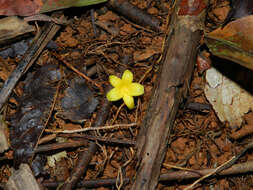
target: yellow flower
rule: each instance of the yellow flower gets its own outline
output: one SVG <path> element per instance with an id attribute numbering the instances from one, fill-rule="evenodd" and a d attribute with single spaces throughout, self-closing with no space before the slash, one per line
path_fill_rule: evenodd
<path id="1" fill-rule="evenodd" d="M 129 109 L 133 109 L 135 105 L 134 104 L 134 100 L 133 96 L 139 96 L 143 94 L 144 94 L 144 86 L 138 83 L 133 83 L 133 74 L 131 71 L 127 70 L 125 70 L 121 79 L 114 75 L 110 75 L 109 77 L 109 81 L 114 88 L 109 91 L 106 96 L 109 101 L 116 101 L 121 99 L 122 97 L 125 104 L 126 104 Z"/>

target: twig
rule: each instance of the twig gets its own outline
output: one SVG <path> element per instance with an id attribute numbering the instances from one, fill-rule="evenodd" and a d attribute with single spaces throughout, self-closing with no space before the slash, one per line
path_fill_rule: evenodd
<path id="1" fill-rule="evenodd" d="M 94 85 L 99 88 L 100 92 L 103 94 L 104 91 L 102 86 L 91 79 L 83 73 L 79 71 L 79 70 L 74 67 L 69 63 L 65 60 L 64 61 L 63 57 L 56 54 L 53 55 L 62 62 L 69 68 L 75 72 L 86 80 Z"/>
<path id="2" fill-rule="evenodd" d="M 55 134 L 49 134 L 51 135 L 47 135 L 39 139 L 38 144 L 38 145 L 41 144 L 48 142 L 56 138 L 58 136 Z"/>
<path id="3" fill-rule="evenodd" d="M 152 96 L 141 127 L 137 139 L 137 150 L 136 157 L 138 158 L 136 175 L 132 185 L 131 190 L 141 189 L 144 190 L 152 190 L 156 189 L 160 173 L 160 168 L 164 159 L 166 152 L 171 129 L 173 128 L 176 115 L 180 104 L 187 95 L 190 82 L 196 60 L 199 44 L 202 34 L 200 25 L 204 24 L 205 13 L 205 1 L 200 1 L 204 6 L 197 6 L 189 1 L 177 0 L 170 21 L 170 25 L 165 45 L 163 49 L 164 51 L 160 64 L 159 72 L 156 83 L 155 83 Z M 189 15 L 187 11 L 179 15 L 180 10 L 183 9 L 184 5 L 189 6 L 189 9 L 197 10 L 199 14 Z"/>
<path id="4" fill-rule="evenodd" d="M 83 132 L 90 131 L 101 130 L 114 129 L 119 127 L 124 128 L 128 128 L 134 126 L 138 125 L 136 124 L 138 123 L 132 123 L 128 124 L 118 124 L 107 126 L 92 127 L 82 128 L 84 129 L 68 130 L 53 130 L 49 129 L 45 130 L 46 132 L 57 133 L 72 133 Z"/>
<path id="5" fill-rule="evenodd" d="M 235 157 L 232 157 L 231 159 L 224 163 L 220 166 L 216 168 L 211 172 L 202 177 L 197 180 L 192 184 L 183 190 L 188 190 L 193 188 L 195 185 L 201 181 L 202 181 L 207 178 L 217 173 L 223 168 L 227 166 Z"/>
<path id="6" fill-rule="evenodd" d="M 156 31 L 160 31 L 160 28 L 161 20 L 147 13 L 131 4 L 128 1 L 124 0 L 109 0 L 107 4 L 108 8 L 112 8 L 122 15 L 135 22 L 136 23 L 141 25 L 145 27 L 149 26 L 152 30 Z"/>
<path id="7" fill-rule="evenodd" d="M 122 172 L 122 168 L 120 167 L 119 167 L 117 175 L 116 186 L 117 190 L 120 190 L 124 183 L 123 178 Z"/>
<path id="8" fill-rule="evenodd" d="M 75 141 L 60 143 L 46 144 L 48 145 L 41 145 L 36 148 L 35 153 L 42 152 L 46 152 L 54 150 L 64 149 L 69 148 L 73 148 L 77 147 L 86 146 L 88 145 L 88 141 L 87 140 L 77 141 L 75 139 Z"/>
<path id="9" fill-rule="evenodd" d="M 92 24 L 94 36 L 97 37 L 98 35 L 95 23 L 95 19 L 94 10 L 93 7 L 90 11 Z"/>
<path id="10" fill-rule="evenodd" d="M 211 107 L 209 104 L 194 102 L 190 102 L 186 104 L 185 108 L 188 109 L 195 111 L 201 112 L 208 111 L 212 108 Z"/>
<path id="11" fill-rule="evenodd" d="M 202 169 L 204 170 L 187 171 L 177 171 L 161 174 L 160 177 L 159 181 L 161 182 L 165 182 L 179 180 L 184 183 L 184 179 L 190 179 L 202 176 L 207 174 L 215 170 L 216 169 Z M 249 162 L 238 164 L 233 165 L 232 167 L 225 170 L 219 173 L 219 176 L 224 176 L 228 175 L 241 174 L 251 172 L 253 171 L 253 161 L 249 161 Z M 77 187 L 81 187 L 94 188 L 104 186 L 111 186 L 116 185 L 116 178 L 108 178 L 104 179 L 96 179 L 86 180 L 80 181 L 77 185 Z M 44 187 L 51 188 L 55 188 L 60 184 L 63 182 L 54 182 L 45 180 L 42 184 Z M 123 178 L 124 185 L 130 182 L 131 178 L 126 177 L 128 178 Z"/>
<path id="12" fill-rule="evenodd" d="M 33 21 L 39 21 L 54 22 L 56 24 L 62 25 L 66 25 L 70 23 L 65 19 L 63 18 L 56 18 L 43 14 L 37 14 L 35 15 L 24 17 L 24 20 L 28 22 Z"/>
<path id="13" fill-rule="evenodd" d="M 203 170 L 187 171 L 177 171 L 161 174 L 160 177 L 159 181 L 161 182 L 178 180 L 183 181 L 183 180 L 195 178 L 203 176 L 208 174 L 216 170 L 217 169 L 201 169 Z M 229 168 L 224 170 L 217 174 L 220 176 L 230 175 L 239 174 L 250 172 L 252 172 L 253 170 L 253 161 L 249 161 L 244 163 L 238 164 L 236 164 Z M 214 177 L 214 175 L 213 175 L 209 177 Z"/>
<path id="14" fill-rule="evenodd" d="M 196 170 L 182 167 L 169 164 L 165 163 L 162 165 L 167 168 L 172 168 L 186 171 L 195 172 L 196 172 Z"/>
<path id="15" fill-rule="evenodd" d="M 220 166 L 215 169 L 211 172 L 202 177 L 194 182 L 193 184 L 183 190 L 188 190 L 192 188 L 198 183 L 203 180 L 217 173 L 219 173 L 224 170 L 232 166 L 242 155 L 250 149 L 253 148 L 253 141 L 249 143 L 248 144 L 240 153 L 235 156 L 234 155 L 231 159 L 224 163 Z"/>
<path id="16" fill-rule="evenodd" d="M 114 117 L 113 118 L 112 124 L 115 122 L 121 110 L 125 104 L 126 103 L 122 103 L 119 108 L 118 108 L 116 113 Z"/>
<path id="17" fill-rule="evenodd" d="M 253 133 L 253 125 L 249 124 L 244 125 L 242 128 L 238 129 L 240 130 L 233 131 L 231 135 L 229 136 L 235 140 L 237 140 L 249 135 Z"/>
<path id="18" fill-rule="evenodd" d="M 49 41 L 53 38 L 56 33 L 60 28 L 60 26 L 53 23 L 51 23 L 45 25 L 45 29 L 37 39 L 33 42 L 25 54 L 18 65 L 12 73 L 11 73 L 9 77 L 5 82 L 0 92 L 0 109 L 1 111 L 3 107 L 10 95 L 12 91 L 21 77 L 33 64 L 42 51 Z"/>
<path id="19" fill-rule="evenodd" d="M 80 181 L 77 185 L 77 187 L 81 187 L 94 188 L 104 186 L 111 186 L 116 184 L 117 179 L 115 178 L 109 178 L 105 179 L 96 179 Z M 53 182 L 48 180 L 43 182 L 42 185 L 47 188 L 55 188 L 61 184 L 63 182 Z M 126 184 L 130 182 L 130 179 L 126 177 L 127 178 L 123 178 L 123 183 Z"/>
<path id="20" fill-rule="evenodd" d="M 89 142 L 88 150 L 87 151 L 83 151 L 79 153 L 79 157 L 76 165 L 72 171 L 71 175 L 64 183 L 60 188 L 62 190 L 70 190 L 74 189 L 78 182 L 81 177 L 82 176 L 86 173 L 87 169 L 87 167 L 94 154 L 95 154 L 97 150 L 97 146 L 95 142 Z M 111 106 L 110 107 L 110 103 L 107 101 L 106 97 L 103 97 L 100 106 L 100 108 L 97 113 L 97 116 L 93 125 L 94 127 L 99 126 L 100 126 L 105 123 L 107 117 Z M 108 89 L 107 87 L 107 89 L 106 92 Z"/>
<path id="21" fill-rule="evenodd" d="M 153 70 L 153 65 L 149 67 L 141 78 L 138 82 L 139 83 L 143 82 L 146 78 L 149 73 Z"/>
<path id="22" fill-rule="evenodd" d="M 121 139 L 109 137 L 95 136 L 83 134 L 58 134 L 57 136 L 65 137 L 76 138 L 80 138 L 87 139 L 92 141 L 96 141 L 112 144 L 117 144 L 122 145 L 133 146 L 137 143 L 136 142 L 135 140 Z"/>

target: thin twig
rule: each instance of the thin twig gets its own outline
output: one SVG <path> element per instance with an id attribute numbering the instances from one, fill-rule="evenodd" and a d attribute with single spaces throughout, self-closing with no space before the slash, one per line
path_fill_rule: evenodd
<path id="1" fill-rule="evenodd" d="M 47 129 L 46 132 L 57 133 L 71 133 L 84 132 L 88 131 L 101 130 L 114 129 L 119 127 L 124 128 L 128 128 L 134 126 L 138 125 L 136 124 L 138 123 L 131 123 L 129 124 L 118 124 L 106 126 L 93 127 L 89 127 L 81 129 L 71 130 L 55 130 Z"/>
<path id="2" fill-rule="evenodd" d="M 115 122 L 122 108 L 125 104 L 126 103 L 122 103 L 119 108 L 118 108 L 116 113 L 113 119 L 112 124 Z"/>
<path id="3" fill-rule="evenodd" d="M 205 169 L 201 170 L 197 170 L 193 172 L 189 171 L 177 171 L 161 174 L 160 177 L 159 181 L 162 182 L 167 182 L 169 181 L 180 180 L 182 183 L 184 179 L 190 179 L 198 177 L 209 173 L 215 170 L 216 169 Z M 241 174 L 251 172 L 253 171 L 253 161 L 233 165 L 232 167 L 227 169 L 220 172 L 219 175 L 222 176 L 237 174 Z M 109 178 L 105 179 L 100 179 L 84 180 L 79 182 L 77 186 L 78 187 L 83 187 L 92 188 L 106 186 L 112 186 L 116 184 L 117 178 Z M 54 182 L 45 180 L 42 184 L 45 187 L 49 188 L 53 188 L 55 189 L 58 185 L 62 183 L 63 182 Z M 124 184 L 129 183 L 132 178 L 123 178 L 123 180 Z"/>
<path id="4" fill-rule="evenodd" d="M 167 169 L 172 168 L 186 171 L 195 172 L 197 171 L 195 170 L 183 167 L 173 165 L 165 163 L 162 165 L 167 168 Z"/>
<path id="5" fill-rule="evenodd" d="M 56 54 L 53 55 L 56 57 L 61 61 L 69 68 L 75 72 L 86 80 L 94 85 L 99 88 L 100 92 L 103 94 L 104 92 L 103 87 L 99 84 L 97 83 L 93 80 L 87 76 L 83 73 L 81 72 L 65 60 L 62 58 L 63 57 Z"/>
<path id="6" fill-rule="evenodd" d="M 38 146 L 35 150 L 36 153 L 41 152 L 46 152 L 56 150 L 62 149 L 73 148 L 84 146 L 87 146 L 88 145 L 88 141 L 83 140 L 81 141 L 73 141 L 69 142 L 57 143 L 42 145 Z"/>
<path id="7" fill-rule="evenodd" d="M 76 134 L 58 134 L 57 136 L 68 138 L 78 138 L 87 139 L 93 141 L 99 141 L 101 144 L 101 142 L 112 144 L 117 144 L 129 146 L 134 146 L 136 145 L 136 141 L 134 140 L 122 139 L 109 137 L 97 136 L 82 134 L 78 134 L 74 133 Z"/>
<path id="8" fill-rule="evenodd" d="M 215 170 L 202 177 L 197 180 L 192 184 L 183 190 L 188 190 L 193 188 L 196 184 L 213 175 L 219 172 L 221 168 L 223 168 L 227 166 L 229 163 L 230 165 L 230 162 L 234 160 L 235 156 L 232 157 L 232 158 L 221 165 L 219 167 L 215 168 Z"/>
<path id="9" fill-rule="evenodd" d="M 11 73 L 9 77 L 5 82 L 0 92 L 0 110 L 3 110 L 2 109 L 9 97 L 12 91 L 23 74 L 31 67 L 42 51 L 49 41 L 53 38 L 56 33 L 60 28 L 60 26 L 52 23 L 50 24 L 49 24 L 44 27 L 45 29 L 38 38 L 35 39 L 35 40 L 31 45 L 22 58 L 20 62 L 13 72 Z"/>
<path id="10" fill-rule="evenodd" d="M 88 166 L 93 156 L 96 152 L 97 150 L 97 146 L 96 142 L 89 142 L 88 150 L 87 151 L 83 151 L 79 153 L 79 156 L 75 166 L 72 171 L 70 176 L 68 178 L 60 188 L 62 190 L 68 190 L 75 189 L 75 187 L 77 184 L 80 178 L 85 175 Z M 110 105 L 110 101 L 109 103 L 105 96 L 101 100 L 100 108 L 97 113 L 97 116 L 94 123 L 93 122 L 93 127 L 95 127 L 100 126 L 104 124 L 106 120 L 111 106 Z M 106 91 L 109 89 L 107 86 Z"/>
<path id="11" fill-rule="evenodd" d="M 188 190 L 192 188 L 198 183 L 203 180 L 217 173 L 219 173 L 230 167 L 245 153 L 250 149 L 253 148 L 253 141 L 249 142 L 251 143 L 248 143 L 246 147 L 239 153 L 235 156 L 234 155 L 231 159 L 224 163 L 220 166 L 218 167 L 213 171 L 204 176 L 197 180 L 190 186 L 184 189 L 184 190 Z"/>
<path id="12" fill-rule="evenodd" d="M 145 80 L 147 76 L 153 69 L 153 65 L 149 67 L 141 78 L 138 82 L 139 83 L 143 82 L 144 80 L 144 78 Z"/>

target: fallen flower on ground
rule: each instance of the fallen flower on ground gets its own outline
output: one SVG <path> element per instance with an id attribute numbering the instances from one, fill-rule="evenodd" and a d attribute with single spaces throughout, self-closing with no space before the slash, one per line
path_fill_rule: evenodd
<path id="1" fill-rule="evenodd" d="M 133 109 L 135 105 L 134 104 L 134 96 L 139 96 L 143 94 L 144 94 L 144 86 L 138 83 L 133 83 L 133 73 L 129 70 L 125 70 L 122 76 L 122 79 L 121 79 L 114 75 L 110 75 L 109 77 L 109 81 L 110 83 L 114 88 L 109 91 L 106 96 L 109 101 L 117 101 L 123 98 L 123 100 L 126 105 L 129 109 Z"/>

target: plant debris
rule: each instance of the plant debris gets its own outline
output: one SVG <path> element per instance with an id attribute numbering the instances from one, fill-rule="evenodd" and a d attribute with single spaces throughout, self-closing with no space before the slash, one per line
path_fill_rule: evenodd
<path id="1" fill-rule="evenodd" d="M 18 108 L 15 114 L 11 116 L 10 122 L 11 128 L 10 129 L 11 146 L 14 151 L 14 159 L 16 168 L 21 163 L 27 163 L 31 164 L 32 158 L 39 139 L 42 134 L 50 116 L 51 109 L 53 105 L 54 100 L 57 90 L 57 84 L 62 77 L 60 71 L 56 65 L 49 64 L 44 66 L 34 74 L 27 77 L 23 91 L 24 91 L 23 95 L 19 98 L 18 103 L 19 103 Z"/>
<path id="2" fill-rule="evenodd" d="M 142 0 L 118 1 L 109 0 L 108 2 L 95 5 L 91 7 L 73 8 L 50 12 L 45 16 L 38 15 L 20 19 L 25 19 L 34 30 L 25 34 L 32 36 L 36 33 L 46 35 L 43 28 L 54 25 L 61 29 L 50 37 L 57 48 L 44 48 L 34 39 L 36 47 L 42 47 L 42 51 L 25 59 L 37 60 L 16 79 L 6 99 L 1 102 L 3 119 L 8 126 L 4 132 L 0 138 L 11 142 L 11 147 L 5 146 L 2 150 L 0 168 L 0 188 L 13 178 L 17 171 L 26 174 L 25 166 L 34 180 L 35 184 L 46 189 L 57 189 L 66 190 L 84 188 L 103 190 L 118 189 L 140 189 L 132 184 L 146 185 L 147 189 L 185 189 L 193 187 L 197 189 L 252 189 L 252 139 L 253 135 L 251 99 L 242 101 L 246 94 L 251 98 L 253 86 L 251 70 L 233 62 L 216 57 L 215 49 L 206 43 L 208 38 L 214 44 L 227 48 L 241 49 L 251 55 L 249 34 L 247 22 L 252 18 L 248 16 L 226 23 L 226 19 L 230 10 L 239 8 L 231 5 L 229 0 L 191 1 L 186 0 L 172 1 L 163 0 L 159 1 Z M 106 95 L 109 90 L 109 76 L 114 75 L 120 77 L 125 70 L 129 70 L 133 73 L 135 81 L 144 86 L 145 94 L 134 98 L 135 109 L 129 110 L 122 101 L 108 102 Z M 3 86 L 16 69 L 20 68 L 23 59 L 13 51 L 5 56 L 0 56 L 0 86 Z M 200 25 L 194 27 L 194 32 L 180 27 L 191 27 L 193 22 L 192 18 L 204 10 L 208 11 L 205 25 L 200 26 L 206 33 L 199 31 Z M 213 84 L 210 80 L 210 67 L 218 73 L 218 82 L 210 98 L 208 92 Z M 29 14 L 43 9 L 28 6 L 23 9 L 15 9 L 16 13 Z M 151 128 L 147 127 L 159 120 L 152 120 L 157 114 L 161 116 L 159 121 L 165 122 L 163 131 L 158 123 Z M 243 35 L 243 46 L 231 46 L 239 43 L 234 38 Z M 136 182 L 146 176 L 150 176 L 150 184 Z M 150 171 L 138 176 L 140 170 L 147 166 Z M 28 39 L 22 35 L 14 40 L 15 42 Z M 13 42 L 8 40 L 8 46 L 1 46 L 1 50 L 12 46 Z M 226 112 L 223 120 L 217 108 Z M 177 67 L 191 65 L 183 71 Z M 179 17 L 181 21 L 178 26 L 174 19 Z M 186 75 L 190 81 L 186 82 L 181 77 Z M 219 103 L 220 99 L 226 101 L 226 105 Z M 19 179 L 30 183 L 21 175 Z M 218 34 L 214 38 L 208 37 L 214 33 Z M 152 105 L 162 106 L 152 110 Z M 229 81 L 234 84 L 222 86 Z M 14 14 L 12 9 L 8 9 L 9 14 Z M 167 116 L 173 118 L 166 123 Z M 48 163 L 46 158 L 54 158 Z M 23 2 L 19 0 L 14 7 Z M 13 166 L 20 169 L 14 171 Z M 246 30 L 240 33 L 240 28 Z M 196 37 L 188 38 L 190 34 Z M 223 43 L 218 43 L 221 37 Z M 238 114 L 242 107 L 244 111 Z M 27 43 L 28 51 L 31 46 Z M 188 34 L 180 37 L 184 32 Z M 164 89 L 158 92 L 155 89 Z M 30 164 L 24 166 L 23 162 Z M 245 27 L 240 27 L 243 22 Z M 211 73 L 212 77 L 217 76 Z M 40 5 L 45 5 L 45 1 Z"/>

